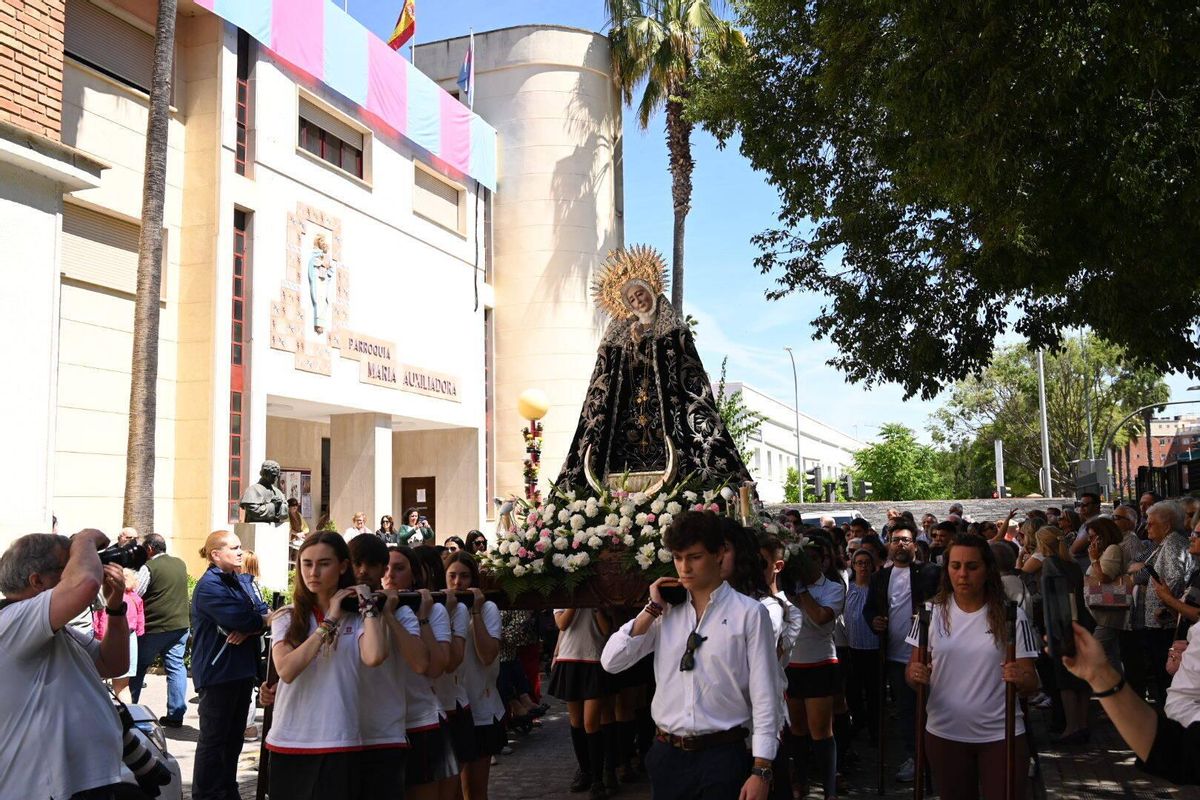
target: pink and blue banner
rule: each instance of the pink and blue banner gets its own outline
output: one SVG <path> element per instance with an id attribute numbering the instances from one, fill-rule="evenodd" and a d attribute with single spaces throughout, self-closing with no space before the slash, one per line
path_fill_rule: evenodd
<path id="1" fill-rule="evenodd" d="M 339 7 L 328 0 L 197 0 L 198 4 L 241 29 L 299 71 L 325 84 L 363 109 L 371 121 L 381 123 L 428 152 L 444 166 L 470 176 L 493 191 L 496 187 L 496 130 L 446 92 Z"/>

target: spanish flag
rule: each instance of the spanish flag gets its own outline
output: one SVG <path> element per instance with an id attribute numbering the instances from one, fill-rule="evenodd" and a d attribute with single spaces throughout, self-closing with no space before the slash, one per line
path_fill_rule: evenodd
<path id="1" fill-rule="evenodd" d="M 412 38 L 415 32 L 415 0 L 405 0 L 394 29 L 388 41 L 389 47 L 394 50 L 398 50 Z"/>

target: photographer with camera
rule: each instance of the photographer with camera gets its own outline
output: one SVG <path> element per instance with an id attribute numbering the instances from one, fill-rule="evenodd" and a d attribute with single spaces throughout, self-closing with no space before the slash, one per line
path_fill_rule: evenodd
<path id="1" fill-rule="evenodd" d="M 251 575 L 240 573 L 245 555 L 239 538 L 229 531 L 219 530 L 210 534 L 200 552 L 210 565 L 195 586 L 192 602 L 193 634 L 192 679 L 199 696 L 200 729 L 194 764 L 192 794 L 193 800 L 235 800 L 238 796 L 236 773 L 253 688 L 257 682 L 259 650 L 258 644 L 268 611 L 267 605 L 254 590 Z"/>
<path id="2" fill-rule="evenodd" d="M 0 800 L 24 800 L 44 797 L 101 800 L 115 799 L 114 786 L 122 781 L 122 727 L 101 679 L 122 676 L 128 668 L 129 644 L 123 597 L 125 580 L 120 564 L 102 564 L 97 551 L 109 544 L 106 535 L 90 528 L 70 538 L 54 534 L 30 534 L 16 539 L 0 559 L 0 591 L 6 597 L 0 605 L 0 715 L 11 726 L 0 754 Z M 106 635 L 100 641 L 67 625 L 69 621 L 87 610 L 102 590 L 108 617 Z"/>
<path id="3" fill-rule="evenodd" d="M 270 796 L 292 800 L 337 800 L 358 796 L 360 754 L 363 750 L 359 671 L 382 664 L 387 656 L 386 639 L 380 613 L 371 603 L 365 586 L 353 586 L 350 556 L 345 540 L 337 532 L 319 532 L 308 536 L 298 553 L 292 605 L 283 607 L 271 617 L 272 658 L 280 679 L 274 704 L 273 723 L 264 744 L 271 753 L 268 770 Z M 357 611 L 345 611 L 342 603 L 358 596 Z"/>
<path id="4" fill-rule="evenodd" d="M 181 558 L 167 554 L 167 543 L 161 535 L 152 533 L 145 536 L 142 543 L 147 559 L 139 571 L 137 592 L 143 597 L 145 617 L 145 633 L 138 641 L 138 665 L 130 689 L 133 702 L 138 704 L 147 668 L 161 654 L 167 676 L 167 714 L 158 720 L 165 727 L 181 727 L 186 709 L 187 675 L 184 659 L 190 624 L 186 563 Z"/>

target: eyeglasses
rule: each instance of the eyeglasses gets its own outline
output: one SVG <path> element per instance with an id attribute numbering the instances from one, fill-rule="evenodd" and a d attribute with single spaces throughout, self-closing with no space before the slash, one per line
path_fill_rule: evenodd
<path id="1" fill-rule="evenodd" d="M 892 537 L 891 542 L 898 544 L 913 544 L 913 539 L 908 537 Z"/>
<path id="2" fill-rule="evenodd" d="M 685 651 L 681 659 L 679 669 L 681 671 L 692 671 L 695 667 L 695 653 L 707 638 L 693 631 L 688 637 Z"/>

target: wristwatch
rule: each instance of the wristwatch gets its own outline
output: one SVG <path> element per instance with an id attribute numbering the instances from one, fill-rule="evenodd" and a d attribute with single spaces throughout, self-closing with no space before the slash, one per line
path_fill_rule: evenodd
<path id="1" fill-rule="evenodd" d="M 770 767 L 762 767 L 754 766 L 751 770 L 751 775 L 756 776 L 760 778 L 769 785 L 773 783 L 773 769 Z"/>
<path id="2" fill-rule="evenodd" d="M 128 602 L 123 600 L 116 608 L 106 608 L 106 613 L 110 616 L 126 616 Z"/>

